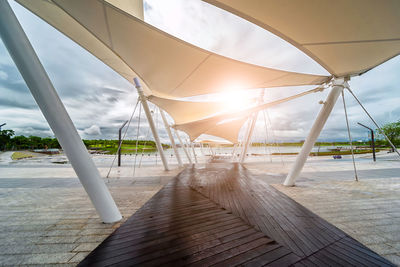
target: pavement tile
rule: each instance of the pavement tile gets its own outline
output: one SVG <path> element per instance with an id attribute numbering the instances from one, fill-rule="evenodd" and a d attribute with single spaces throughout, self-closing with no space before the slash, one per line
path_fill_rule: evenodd
<path id="1" fill-rule="evenodd" d="M 393 232 L 389 233 L 385 233 L 381 235 L 391 241 L 393 241 L 392 243 L 400 242 L 400 232 Z"/>
<path id="2" fill-rule="evenodd" d="M 68 263 L 68 261 L 77 253 L 44 253 L 42 254 L 33 254 L 28 256 L 30 257 L 25 257 L 21 262 L 21 264 L 47 264 Z"/>
<path id="3" fill-rule="evenodd" d="M 61 244 L 70 243 L 74 243 L 81 237 L 77 236 L 53 236 L 51 237 L 44 237 L 38 240 L 37 243 L 38 244 L 50 244 L 48 243 L 55 244 Z"/>
<path id="4" fill-rule="evenodd" d="M 390 245 L 398 249 L 399 252 L 400 250 L 400 242 L 392 242 L 394 243 L 390 243 Z"/>
<path id="5" fill-rule="evenodd" d="M 101 243 L 104 239 L 108 237 L 108 235 L 90 235 L 88 236 L 83 236 L 79 238 L 76 242 L 79 243 L 88 243 L 97 242 Z"/>
<path id="6" fill-rule="evenodd" d="M 77 244 L 37 244 L 39 245 L 35 245 L 32 250 L 32 253 L 54 253 L 71 252 L 79 245 Z"/>
<path id="7" fill-rule="evenodd" d="M 91 252 L 78 252 L 76 255 L 69 260 L 69 263 L 75 263 L 75 264 L 80 262 Z"/>
<path id="8" fill-rule="evenodd" d="M 400 225 L 398 224 L 393 224 L 389 225 L 380 225 L 375 227 L 380 231 L 387 233 L 393 232 L 398 233 L 400 233 Z"/>
<path id="9" fill-rule="evenodd" d="M 80 230 L 84 228 L 86 224 L 82 223 L 75 223 L 71 224 L 57 224 L 50 226 L 52 227 L 47 228 L 47 230 Z"/>
<path id="10" fill-rule="evenodd" d="M 76 252 L 90 252 L 94 250 L 99 244 L 100 243 L 96 242 L 94 243 L 82 243 L 77 246 L 73 251 Z"/>
<path id="11" fill-rule="evenodd" d="M 383 255 L 383 256 L 394 264 L 398 266 L 400 266 L 400 254 L 387 254 Z"/>
<path id="12" fill-rule="evenodd" d="M 79 234 L 82 230 L 73 230 L 70 229 L 66 230 L 53 230 L 45 232 L 44 234 L 46 237 L 59 236 L 74 236 Z"/>
<path id="13" fill-rule="evenodd" d="M 33 249 L 34 249 L 35 245 L 31 243 L 30 244 L 22 243 L 8 243 L 10 244 L 0 246 L 0 255 L 5 255 L 16 254 L 14 255 L 21 254 L 28 254 L 32 253 Z"/>
<path id="14" fill-rule="evenodd" d="M 27 255 L 0 255 L 0 265 L 3 266 L 15 266 L 20 265 L 22 261 L 23 261 L 26 256 Z"/>
<path id="15" fill-rule="evenodd" d="M 96 228 L 94 229 L 85 229 L 80 232 L 79 231 L 79 235 L 110 235 L 115 229 L 107 229 L 99 228 L 101 229 Z"/>
<path id="16" fill-rule="evenodd" d="M 391 254 L 396 253 L 400 250 L 397 248 L 390 245 L 392 244 L 379 243 L 375 244 L 370 244 L 366 246 L 379 254 L 383 255 L 386 254 Z"/>

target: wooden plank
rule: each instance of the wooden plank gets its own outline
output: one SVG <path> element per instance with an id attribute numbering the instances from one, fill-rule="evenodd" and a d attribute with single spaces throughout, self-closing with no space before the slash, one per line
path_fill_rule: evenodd
<path id="1" fill-rule="evenodd" d="M 299 260 L 300 259 L 299 257 L 294 255 L 291 251 L 284 247 L 278 247 L 278 248 L 263 254 L 248 261 L 243 264 L 243 266 L 251 267 L 252 266 L 262 266 L 271 264 L 271 263 L 280 259 L 287 255 L 291 255 L 294 257 L 290 259 L 289 258 L 289 263 L 285 265 L 277 265 L 280 266 L 287 266 Z"/>
<path id="2" fill-rule="evenodd" d="M 264 235 L 260 232 L 255 232 L 254 234 L 248 235 L 214 247 L 200 251 L 184 258 L 177 259 L 177 260 L 169 263 L 169 265 L 174 266 L 182 266 L 194 263 L 200 261 L 204 259 L 223 252 L 225 251 L 241 245 L 244 244 L 251 242 L 260 238 L 264 237 Z M 271 242 L 272 245 L 276 245 L 275 243 Z"/>
<path id="3" fill-rule="evenodd" d="M 393 266 L 392 264 L 299 204 L 269 185 L 253 177 L 246 169 L 236 165 L 217 164 L 202 168 L 189 167 L 172 180 L 98 247 L 81 262 L 80 266 L 94 265 L 99 266 L 118 265 L 162 266 L 207 265 L 232 266 L 236 265 L 259 266 L 265 265 L 274 266 L 349 266 L 360 265 Z"/>
<path id="4" fill-rule="evenodd" d="M 271 251 L 281 246 L 278 244 L 269 245 L 269 246 L 265 245 L 263 246 L 264 241 L 259 239 L 236 247 L 223 252 L 204 259 L 193 264 L 190 266 L 212 266 L 210 265 L 217 266 L 232 266 L 240 264 L 260 254 L 265 253 L 269 250 Z M 247 256 L 245 254 L 248 252 Z"/>

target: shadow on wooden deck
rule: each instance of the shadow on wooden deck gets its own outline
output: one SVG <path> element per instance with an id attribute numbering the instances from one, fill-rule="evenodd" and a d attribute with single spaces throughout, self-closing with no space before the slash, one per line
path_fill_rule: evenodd
<path id="1" fill-rule="evenodd" d="M 238 164 L 222 163 L 224 164 L 209 164 L 202 168 L 193 166 L 187 168 L 171 181 L 81 262 L 78 266 L 106 266 L 110 265 L 129 266 L 135 265 L 146 266 L 182 266 L 186 265 L 201 266 L 219 265 L 224 266 L 246 265 L 251 266 L 330 266 L 393 266 L 392 264 L 335 227 L 267 184 L 253 178 L 247 170 Z"/>

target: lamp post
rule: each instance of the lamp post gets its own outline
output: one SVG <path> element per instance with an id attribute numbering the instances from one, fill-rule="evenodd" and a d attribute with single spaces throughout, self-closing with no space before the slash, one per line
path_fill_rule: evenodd
<path id="1" fill-rule="evenodd" d="M 121 166 L 121 157 L 122 143 L 121 136 L 122 130 L 124 127 L 128 122 L 129 121 L 125 121 L 119 129 L 119 136 L 118 151 L 118 166 Z"/>
<path id="2" fill-rule="evenodd" d="M 373 129 L 370 128 L 358 122 L 359 125 L 370 130 L 371 134 L 371 142 L 373 154 L 373 159 L 374 163 L 376 161 L 375 148 L 374 133 Z"/>
<path id="3" fill-rule="evenodd" d="M 0 130 L 1 132 L 1 127 L 7 124 L 5 123 L 4 123 L 0 125 Z"/>

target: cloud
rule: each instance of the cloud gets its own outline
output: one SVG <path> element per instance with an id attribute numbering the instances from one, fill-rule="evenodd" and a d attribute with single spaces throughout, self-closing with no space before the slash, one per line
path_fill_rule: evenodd
<path id="1" fill-rule="evenodd" d="M 134 87 L 102 62 L 46 23 L 16 3 L 10 1 L 11 5 L 37 53 L 77 129 L 86 138 L 118 138 L 118 129 L 123 122 L 129 119 L 137 100 L 137 95 Z M 287 70 L 320 74 L 328 74 L 325 70 L 310 58 L 283 40 L 253 24 L 201 1 L 187 0 L 146 0 L 145 5 L 145 17 L 146 21 L 176 36 L 201 47 L 232 58 L 259 65 Z M 17 134 L 47 136 L 52 136 L 53 134 L 20 74 L 0 39 L 0 123 L 6 122 L 8 127 L 15 130 Z M 400 69 L 400 57 L 396 57 L 359 77 L 355 77 L 349 82 L 354 92 L 380 124 L 392 121 L 397 121 L 400 117 L 400 91 L 397 86 L 400 82 L 400 77 L 397 70 Z M 269 119 L 267 119 L 268 139 L 278 141 L 304 140 L 321 107 L 317 101 L 326 99 L 329 89 L 268 109 Z M 340 97 L 320 136 L 320 140 L 347 139 L 347 133 L 342 103 Z M 372 126 L 371 122 L 351 96 L 346 92 L 346 99 L 353 139 L 366 138 L 367 132 L 357 125 L 357 121 Z M 143 111 L 139 122 L 137 110 L 128 130 L 126 139 L 135 139 L 137 135 L 144 139 L 151 139 L 151 133 Z M 313 88 L 302 85 L 302 87 L 274 88 L 266 89 L 265 101 L 270 101 L 298 93 Z M 266 135 L 263 116 L 259 115 L 254 140 L 264 140 Z M 161 140 L 168 143 L 168 137 L 159 116 L 155 116 Z M 248 92 L 258 96 L 258 90 Z"/>
<path id="2" fill-rule="evenodd" d="M 84 129 L 83 132 L 84 133 L 88 135 L 100 135 L 102 134 L 99 126 L 97 125 L 93 125 L 88 128 Z"/>
<path id="3" fill-rule="evenodd" d="M 7 80 L 8 78 L 8 74 L 6 72 L 2 71 L 0 71 L 0 80 Z"/>

